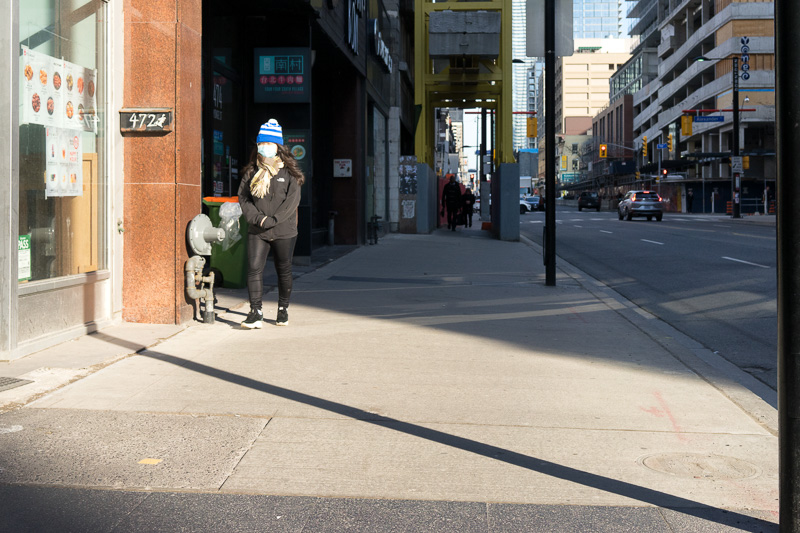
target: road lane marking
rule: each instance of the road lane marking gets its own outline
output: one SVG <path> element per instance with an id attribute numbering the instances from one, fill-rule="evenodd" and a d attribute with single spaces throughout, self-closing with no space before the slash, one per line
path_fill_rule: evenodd
<path id="1" fill-rule="evenodd" d="M 735 233 L 731 233 L 736 236 L 741 236 L 753 238 L 762 239 L 775 240 L 775 236 L 762 236 L 750 234 Z"/>
<path id="2" fill-rule="evenodd" d="M 578 228 L 582 228 L 584 226 L 578 225 L 574 225 L 574 227 Z"/>
<path id="3" fill-rule="evenodd" d="M 745 264 L 762 268 L 769 268 L 771 267 L 767 266 L 750 262 L 738 259 L 725 256 L 721 258 L 731 261 Z"/>
<path id="4" fill-rule="evenodd" d="M 650 243 L 659 245 L 663 245 L 665 244 L 661 242 L 644 239 L 641 239 L 641 241 Z"/>
<path id="5" fill-rule="evenodd" d="M 613 232 L 604 230 L 600 230 L 600 232 L 609 234 L 613 234 Z"/>

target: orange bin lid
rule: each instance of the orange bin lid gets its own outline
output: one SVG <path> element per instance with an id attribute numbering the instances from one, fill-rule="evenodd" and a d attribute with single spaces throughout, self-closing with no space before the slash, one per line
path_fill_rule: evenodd
<path id="1" fill-rule="evenodd" d="M 223 203 L 233 202 L 238 203 L 238 195 L 233 197 L 204 197 L 203 200 L 208 202 Z"/>

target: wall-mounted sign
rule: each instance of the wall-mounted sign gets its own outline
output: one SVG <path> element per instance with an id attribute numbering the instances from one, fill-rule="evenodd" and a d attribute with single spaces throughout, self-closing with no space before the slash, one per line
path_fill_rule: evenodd
<path id="1" fill-rule="evenodd" d="M 120 115 L 120 132 L 123 134 L 130 133 L 159 135 L 168 133 L 173 130 L 173 116 L 171 108 L 124 108 L 119 111 Z"/>
<path id="2" fill-rule="evenodd" d="M 333 163 L 333 177 L 352 177 L 352 159 L 334 159 Z"/>
<path id="3" fill-rule="evenodd" d="M 254 83 L 254 101 L 260 103 L 287 102 L 310 102 L 311 92 L 311 71 L 310 48 L 255 48 L 254 53 L 255 68 Z"/>
<path id="4" fill-rule="evenodd" d="M 307 178 L 311 176 L 312 172 L 310 130 L 291 130 L 285 129 L 283 132 L 284 144 L 291 152 L 304 174 Z"/>
<path id="5" fill-rule="evenodd" d="M 366 4 L 366 0 L 348 0 L 347 9 L 347 42 L 354 54 L 358 55 L 358 49 L 359 45 L 358 40 L 360 20 L 365 10 Z"/>
<path id="6" fill-rule="evenodd" d="M 378 19 L 372 19 L 369 25 L 370 33 L 373 49 L 373 53 L 379 58 L 382 65 L 387 69 L 390 74 L 393 70 L 393 61 L 388 47 L 383 40 L 382 34 L 379 29 L 378 23 Z"/>

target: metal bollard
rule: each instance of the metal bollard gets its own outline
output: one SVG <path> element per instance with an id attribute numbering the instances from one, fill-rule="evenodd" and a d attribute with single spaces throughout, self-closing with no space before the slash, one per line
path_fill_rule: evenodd
<path id="1" fill-rule="evenodd" d="M 327 244 L 330 246 L 334 246 L 334 217 L 339 213 L 336 211 L 329 211 L 328 232 L 328 240 Z"/>

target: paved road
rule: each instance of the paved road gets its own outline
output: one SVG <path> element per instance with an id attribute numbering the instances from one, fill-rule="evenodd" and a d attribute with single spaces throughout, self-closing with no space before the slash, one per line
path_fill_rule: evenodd
<path id="1" fill-rule="evenodd" d="M 666 214 L 661 223 L 638 219 L 620 222 L 615 212 L 579 211 L 575 208 L 561 207 L 557 213 L 556 247 L 557 255 L 607 285 L 633 302 L 724 357 L 774 389 L 777 389 L 777 366 L 776 235 L 774 226 L 751 224 L 717 216 Z M 541 245 L 545 214 L 530 213 L 521 217 L 521 233 Z"/>

